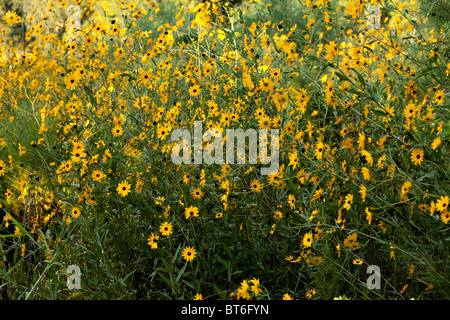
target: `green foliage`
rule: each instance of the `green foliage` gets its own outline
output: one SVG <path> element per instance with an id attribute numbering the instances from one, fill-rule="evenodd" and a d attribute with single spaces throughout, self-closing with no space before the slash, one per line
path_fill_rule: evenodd
<path id="1" fill-rule="evenodd" d="M 0 52 L 0 257 L 0 299 L 194 299 L 200 293 L 204 299 L 282 299 L 287 294 L 296 299 L 446 299 L 450 296 L 448 219 L 449 174 L 448 55 L 448 25 L 444 24 L 446 2 L 422 1 L 420 7 L 398 1 L 381 1 L 381 29 L 367 29 L 368 4 L 359 8 L 356 1 L 259 1 L 255 3 L 193 2 L 161 1 L 157 3 L 112 2 L 94 4 L 82 1 L 78 5 L 98 14 L 86 16 L 81 30 L 64 29 L 60 34 L 27 19 L 29 13 L 17 12 L 23 19 L 19 22 L 0 13 L 6 27 Z M 201 121 L 204 128 L 279 129 L 281 133 L 278 175 L 260 175 L 261 163 L 239 165 L 173 164 L 170 133 L 179 128 L 193 132 L 194 121 Z M 368 289 L 366 269 L 372 264 L 381 267 L 381 289 Z M 81 289 L 68 290 L 69 264 L 81 268 Z M 20 44 L 7 41 L 21 25 L 28 33 Z M 195 251 L 191 260 L 186 254 L 187 247 Z M 170 223 L 170 232 L 162 228 Z"/>

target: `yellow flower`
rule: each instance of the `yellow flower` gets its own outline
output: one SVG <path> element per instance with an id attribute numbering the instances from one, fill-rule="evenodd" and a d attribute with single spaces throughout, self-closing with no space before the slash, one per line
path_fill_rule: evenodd
<path id="1" fill-rule="evenodd" d="M 434 151 L 436 149 L 441 145 L 442 141 L 440 137 L 436 137 L 433 141 L 432 145 L 431 146 L 431 147 Z"/>
<path id="2" fill-rule="evenodd" d="M 443 223 L 446 224 L 447 224 L 449 220 L 450 222 L 450 212 L 446 210 L 441 213 L 441 216 L 440 216 Z"/>
<path id="3" fill-rule="evenodd" d="M 354 0 L 350 2 L 347 7 L 347 11 L 350 16 L 355 19 L 359 18 L 359 17 L 363 10 L 364 6 L 364 1 Z"/>
<path id="4" fill-rule="evenodd" d="M 72 209 L 71 214 L 75 219 L 79 217 L 81 213 L 80 209 L 75 207 L 75 208 Z"/>
<path id="5" fill-rule="evenodd" d="M 189 174 L 187 173 L 186 172 L 183 176 L 183 183 L 185 184 L 189 184 L 191 182 L 191 178 Z"/>
<path id="6" fill-rule="evenodd" d="M 185 218 L 187 219 L 192 216 L 198 217 L 199 216 L 198 211 L 199 213 L 199 209 L 197 207 L 191 206 L 190 207 L 185 209 Z"/>
<path id="7" fill-rule="evenodd" d="M 313 233 L 309 232 L 305 234 L 303 238 L 302 243 L 303 247 L 306 248 L 311 247 L 312 243 L 312 234 Z"/>
<path id="8" fill-rule="evenodd" d="M 288 204 L 289 204 L 291 209 L 295 209 L 295 202 L 296 200 L 294 195 L 290 194 L 288 196 Z"/>
<path id="9" fill-rule="evenodd" d="M 169 236 L 172 232 L 172 224 L 168 222 L 163 222 L 160 227 L 160 232 L 162 235 L 163 236 Z"/>
<path id="10" fill-rule="evenodd" d="M 373 164 L 373 159 L 370 153 L 366 150 L 363 150 L 361 151 L 362 157 L 371 167 Z"/>
<path id="11" fill-rule="evenodd" d="M 21 17 L 17 15 L 14 11 L 9 11 L 5 13 L 4 17 L 4 21 L 6 25 L 13 25 L 21 22 Z"/>
<path id="12" fill-rule="evenodd" d="M 315 289 L 312 289 L 308 290 L 308 291 L 305 296 L 306 296 L 307 299 L 310 299 L 313 295 L 317 294 L 316 293 Z"/>
<path id="13" fill-rule="evenodd" d="M 7 201 L 10 202 L 13 195 L 12 190 L 9 188 L 7 188 L 7 192 L 6 190 L 5 194 L 7 198 Z"/>
<path id="14" fill-rule="evenodd" d="M 247 280 L 243 280 L 241 283 L 241 284 L 237 291 L 237 297 L 238 299 L 243 298 L 248 300 L 252 297 L 251 296 L 248 290 L 250 288 Z"/>
<path id="15" fill-rule="evenodd" d="M 72 150 L 72 156 L 71 158 L 74 163 L 79 163 L 82 157 L 85 157 L 87 155 L 84 151 L 83 149 L 77 149 L 74 148 L 73 152 Z"/>
<path id="16" fill-rule="evenodd" d="M 253 192 L 256 193 L 260 193 L 261 189 L 263 186 L 262 182 L 261 184 L 257 179 L 255 179 L 250 182 L 250 186 Z"/>
<path id="17" fill-rule="evenodd" d="M 203 194 L 201 190 L 201 188 L 194 188 L 192 192 L 193 197 L 195 200 L 200 199 L 202 198 Z"/>
<path id="18" fill-rule="evenodd" d="M 325 46 L 325 49 L 327 53 L 325 57 L 328 61 L 331 61 L 338 53 L 337 46 L 337 42 L 335 41 L 330 41 L 328 45 L 327 43 Z"/>
<path id="19" fill-rule="evenodd" d="M 436 206 L 434 201 L 431 201 L 429 209 L 430 213 L 430 215 L 433 215 L 436 209 Z"/>
<path id="20" fill-rule="evenodd" d="M 411 162 L 415 165 L 419 165 L 419 167 L 422 163 L 424 158 L 424 154 L 423 150 L 416 148 L 412 151 L 411 156 Z"/>
<path id="21" fill-rule="evenodd" d="M 367 188 L 363 185 L 361 185 L 360 190 L 362 200 L 364 203 L 366 196 L 367 192 Z"/>
<path id="22" fill-rule="evenodd" d="M 366 216 L 366 220 L 367 220 L 369 225 L 371 224 L 372 218 L 372 213 L 367 206 L 365 209 Z"/>
<path id="23" fill-rule="evenodd" d="M 17 226 L 15 226 L 15 229 L 14 234 L 17 235 L 21 235 L 22 233 L 19 227 Z"/>
<path id="24" fill-rule="evenodd" d="M 282 298 L 284 300 L 293 300 L 293 297 L 287 293 L 285 293 Z"/>
<path id="25" fill-rule="evenodd" d="M 77 76 L 75 72 L 72 72 L 68 74 L 67 75 L 64 79 L 65 84 L 67 89 L 72 90 L 76 89 L 77 85 L 78 85 L 78 81 Z"/>
<path id="26" fill-rule="evenodd" d="M 3 219 L 4 219 L 6 229 L 7 228 L 9 227 L 9 222 L 11 219 L 11 218 L 10 214 L 6 214 Z"/>
<path id="27" fill-rule="evenodd" d="M 405 107 L 404 112 L 406 118 L 410 118 L 416 115 L 417 108 L 412 102 Z"/>
<path id="28" fill-rule="evenodd" d="M 19 142 L 19 155 L 21 156 L 25 154 L 26 153 L 26 149 L 24 145 L 23 147 Z"/>
<path id="29" fill-rule="evenodd" d="M 189 94 L 194 97 L 198 96 L 201 92 L 201 89 L 199 85 L 193 84 L 195 85 L 192 85 L 189 89 Z"/>
<path id="30" fill-rule="evenodd" d="M 256 295 L 254 296 L 258 296 L 261 291 L 260 287 L 259 286 L 259 281 L 261 280 L 254 278 L 250 281 L 252 281 L 252 286 L 250 287 L 251 291 Z"/>
<path id="31" fill-rule="evenodd" d="M 448 209 L 449 201 L 449 197 L 447 196 L 441 196 L 436 202 L 436 208 L 439 212 L 443 212 L 447 210 Z"/>
<path id="32" fill-rule="evenodd" d="M 378 226 L 379 224 L 379 226 L 383 232 L 384 233 L 387 231 L 387 227 L 385 223 L 383 221 L 379 221 Z"/>
<path id="33" fill-rule="evenodd" d="M 129 2 L 127 6 L 128 9 L 132 12 L 136 10 L 137 6 L 137 4 L 133 1 L 131 2 Z"/>
<path id="34" fill-rule="evenodd" d="M 168 136 L 170 131 L 168 127 L 167 126 L 158 124 L 157 135 L 158 138 L 162 140 L 165 140 L 167 136 Z"/>
<path id="35" fill-rule="evenodd" d="M 295 170 L 298 165 L 299 167 L 299 160 L 298 156 L 297 151 L 293 151 L 295 152 L 289 153 L 289 165 L 293 167 L 291 168 Z"/>
<path id="36" fill-rule="evenodd" d="M 120 136 L 122 136 L 123 132 L 123 130 L 122 126 L 118 125 L 114 127 L 112 131 L 113 135 L 117 137 Z"/>
<path id="37" fill-rule="evenodd" d="M 400 291 L 400 294 L 403 294 L 405 292 L 409 285 L 407 284 L 405 284 Z"/>
<path id="38" fill-rule="evenodd" d="M 273 81 L 269 78 L 265 77 L 261 79 L 259 83 L 261 90 L 266 91 L 270 91 L 270 92 L 274 91 L 274 85 Z"/>
<path id="39" fill-rule="evenodd" d="M 370 180 L 370 171 L 367 167 L 363 167 L 361 170 L 363 177 L 366 181 Z"/>
<path id="40" fill-rule="evenodd" d="M 277 210 L 276 212 L 275 210 L 274 217 L 275 219 L 279 220 L 283 218 L 283 215 L 281 211 Z"/>
<path id="41" fill-rule="evenodd" d="M 188 262 L 191 262 L 195 257 L 196 253 L 195 249 L 189 246 L 188 246 L 184 249 L 183 250 L 182 255 L 184 259 Z"/>
<path id="42" fill-rule="evenodd" d="M 148 244 L 151 248 L 152 249 L 157 249 L 158 245 L 157 247 L 157 241 L 159 238 L 159 236 L 154 234 L 155 233 L 151 233 L 151 234 L 148 239 Z"/>
<path id="43" fill-rule="evenodd" d="M 6 167 L 4 162 L 1 160 L 0 161 L 0 177 L 3 176 L 6 171 Z"/>
<path id="44" fill-rule="evenodd" d="M 203 300 L 203 298 L 202 294 L 196 294 L 194 298 L 194 300 Z"/>
<path id="45" fill-rule="evenodd" d="M 435 97 L 434 102 L 439 105 L 442 104 L 443 104 L 444 100 L 444 96 L 445 96 L 444 90 L 440 90 L 435 93 Z"/>
<path id="46" fill-rule="evenodd" d="M 344 246 L 351 248 L 356 249 L 360 248 L 360 245 L 358 241 L 357 240 L 358 235 L 357 232 L 355 232 L 351 234 L 347 236 L 347 237 L 344 241 Z"/>
<path id="47" fill-rule="evenodd" d="M 348 211 L 350 208 L 353 202 L 353 195 L 351 194 L 347 194 L 344 202 L 343 208 L 344 208 Z"/>
<path id="48" fill-rule="evenodd" d="M 104 174 L 99 170 L 94 170 L 91 176 L 93 181 L 98 182 L 102 180 L 105 176 L 105 174 Z"/>
<path id="49" fill-rule="evenodd" d="M 158 205 L 162 205 L 165 201 L 165 198 L 163 197 L 156 197 L 156 200 L 155 198 L 154 203 Z"/>
<path id="50" fill-rule="evenodd" d="M 127 195 L 131 192 L 131 185 L 126 181 L 122 181 L 118 186 L 116 190 L 120 196 L 125 197 Z"/>
<path id="51" fill-rule="evenodd" d="M 412 185 L 413 184 L 409 181 L 404 182 L 401 188 L 401 193 L 402 195 L 406 195 L 409 191 Z"/>

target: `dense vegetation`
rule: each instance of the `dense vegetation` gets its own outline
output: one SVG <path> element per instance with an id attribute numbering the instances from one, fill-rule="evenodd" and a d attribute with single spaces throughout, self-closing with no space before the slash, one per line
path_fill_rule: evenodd
<path id="1" fill-rule="evenodd" d="M 448 100 L 450 67 L 448 37 L 449 6 L 446 1 L 314 0 L 172 1 L 84 0 L 28 1 L 0 3 L 0 299 L 445 299 L 450 297 L 449 248 L 449 123 Z M 257 164 L 174 164 L 171 155 L 176 142 L 171 140 L 171 133 L 180 128 L 193 133 L 195 121 L 224 133 L 229 129 L 279 129 L 279 170 L 270 175 L 260 174 L 264 162 L 259 155 Z M 69 266 L 79 266 L 81 273 L 81 289 L 68 288 Z M 381 274 L 380 288 L 368 288 L 368 266 L 378 266 Z"/>

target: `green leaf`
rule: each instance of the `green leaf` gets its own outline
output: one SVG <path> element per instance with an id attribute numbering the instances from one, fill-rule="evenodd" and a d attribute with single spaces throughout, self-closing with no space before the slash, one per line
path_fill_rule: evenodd
<path id="1" fill-rule="evenodd" d="M 373 111 L 374 114 L 381 117 L 385 117 L 386 115 L 386 113 L 381 110 L 375 109 Z"/>
<path id="2" fill-rule="evenodd" d="M 450 136 L 450 121 L 447 121 L 444 126 L 444 132 L 445 136 L 448 136 L 446 137 Z"/>
<path id="3" fill-rule="evenodd" d="M 195 290 L 195 286 L 191 283 L 186 281 L 187 280 L 182 280 L 182 282 L 192 289 Z"/>
<path id="4" fill-rule="evenodd" d="M 358 77 L 358 79 L 362 87 L 365 88 L 366 86 L 366 84 L 365 79 L 360 75 L 362 74 L 357 73 Z"/>
<path id="5" fill-rule="evenodd" d="M 130 80 L 135 81 L 136 79 L 135 77 L 128 73 L 123 73 L 122 76 L 124 77 L 128 77 Z"/>
<path id="6" fill-rule="evenodd" d="M 96 100 L 93 94 L 91 89 L 85 85 L 83 86 L 84 90 L 87 94 L 92 105 L 95 105 L 96 104 Z"/>
<path id="7" fill-rule="evenodd" d="M 382 98 L 381 97 L 378 93 L 375 92 L 371 86 L 368 86 L 367 89 L 372 100 L 378 103 L 380 102 Z"/>
<path id="8" fill-rule="evenodd" d="M 175 253 L 173 257 L 172 258 L 172 264 L 175 262 L 181 249 L 181 244 L 179 244 Z"/>
<path id="9" fill-rule="evenodd" d="M 175 280 L 175 282 L 178 282 L 184 273 L 185 270 L 188 264 L 186 261 L 184 265 L 182 268 L 179 272 Z"/>
<path id="10" fill-rule="evenodd" d="M 219 262 L 223 264 L 226 270 L 229 270 L 230 268 L 230 266 L 228 262 L 222 258 L 218 256 L 217 258 L 219 261 Z"/>
<path id="11" fill-rule="evenodd" d="M 31 239 L 33 243 L 37 245 L 38 247 L 42 247 L 41 246 L 31 235 L 15 218 L 11 215 L 10 216 L 11 220 L 14 224 L 16 226 L 20 229 L 21 232 Z M 6 213 L 6 210 L 5 211 Z"/>
<path id="12" fill-rule="evenodd" d="M 417 179 L 419 181 L 421 181 L 426 178 L 433 178 L 437 173 L 437 171 L 433 170 L 435 171 L 432 171 L 428 173 Z"/>
<path id="13" fill-rule="evenodd" d="M 364 78 L 363 77 L 358 71 L 353 68 L 350 69 L 353 70 L 357 75 L 359 81 L 362 87 L 364 88 L 366 87 L 366 83 Z"/>
<path id="14" fill-rule="evenodd" d="M 345 75 L 341 73 L 337 72 L 334 74 L 343 80 L 349 81 L 351 82 L 350 78 L 349 78 Z"/>
<path id="15" fill-rule="evenodd" d="M 15 237 L 22 237 L 25 235 L 21 234 L 9 234 L 5 235 L 0 235 L 0 238 L 4 238 Z"/>
<path id="16" fill-rule="evenodd" d="M 233 255 L 228 245 L 224 244 L 223 243 L 223 248 L 227 255 L 231 258 L 233 257 Z"/>
<path id="17" fill-rule="evenodd" d="M 164 265 L 165 269 L 168 273 L 173 273 L 173 268 L 171 264 L 170 264 L 165 260 L 161 260 Z"/>
<path id="18" fill-rule="evenodd" d="M 171 288 L 172 288 L 172 284 L 170 280 L 161 273 L 159 273 L 159 276 L 163 282 L 164 282 Z"/>

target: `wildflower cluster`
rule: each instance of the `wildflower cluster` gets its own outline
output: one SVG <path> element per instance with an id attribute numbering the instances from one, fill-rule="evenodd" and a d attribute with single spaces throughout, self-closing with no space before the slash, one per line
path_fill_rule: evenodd
<path id="1" fill-rule="evenodd" d="M 103 1 L 41 1 L 28 12 L 0 9 L 3 26 L 0 36 L 0 235 L 5 241 L 0 253 L 9 263 L 0 264 L 1 280 L 11 297 L 71 298 L 75 295 L 64 286 L 63 265 L 80 265 L 85 282 L 77 298 L 258 298 L 295 299 L 448 297 L 449 209 L 449 127 L 448 100 L 450 67 L 447 30 L 430 27 L 420 1 L 366 0 L 243 1 L 235 5 L 219 0 L 190 3 L 177 8 L 172 2 L 115 0 Z M 255 165 L 243 154 L 244 164 L 174 164 L 170 157 L 177 142 L 170 137 L 177 128 L 194 132 L 194 122 L 199 120 L 204 128 L 223 133 L 228 129 L 276 129 L 279 133 L 279 171 L 261 176 L 262 155 Z M 384 283 L 380 291 L 365 288 L 367 265 L 380 265 Z M 203 139 L 202 150 L 207 152 L 215 142 Z M 61 27 L 52 16 L 68 17 Z M 263 137 L 264 143 L 274 138 L 269 134 Z M 33 292 L 26 286 L 36 282 Z"/>

